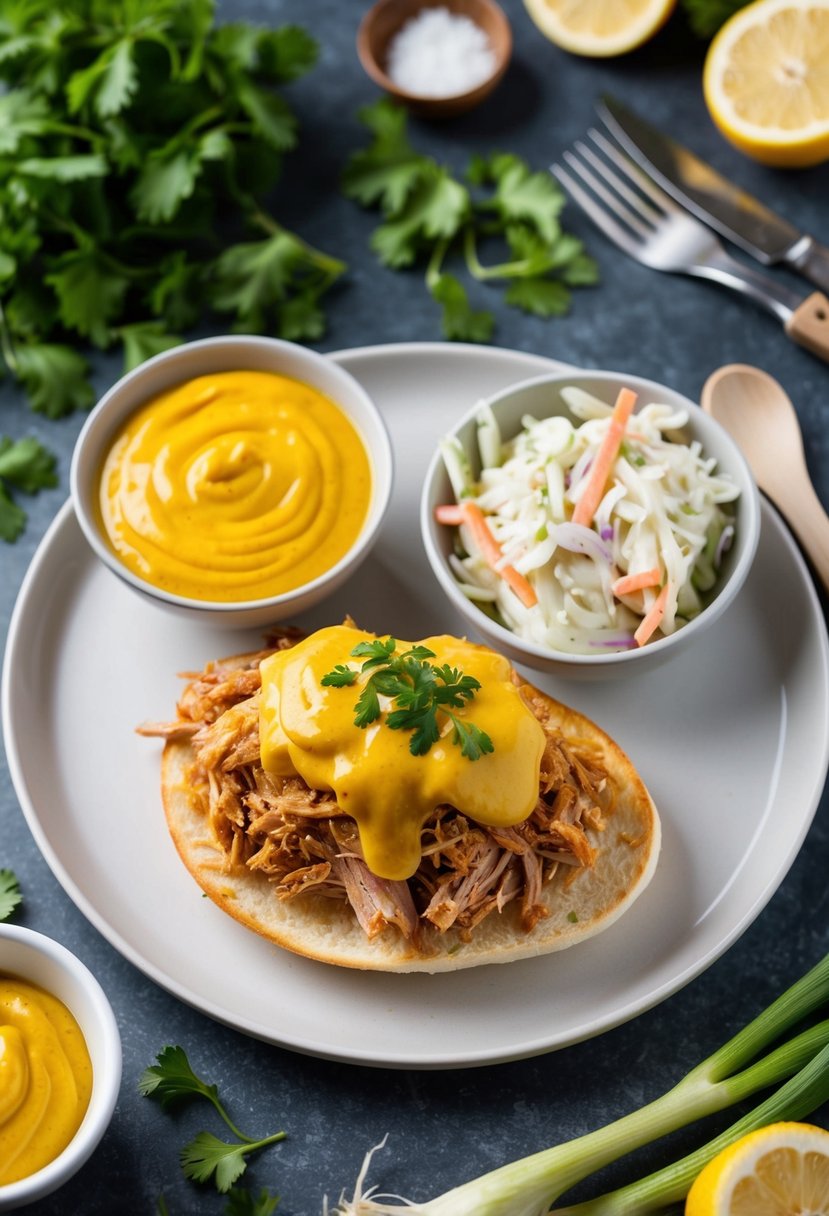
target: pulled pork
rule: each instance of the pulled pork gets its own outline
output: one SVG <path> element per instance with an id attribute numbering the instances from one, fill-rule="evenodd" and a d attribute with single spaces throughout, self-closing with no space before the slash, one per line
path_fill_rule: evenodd
<path id="1" fill-rule="evenodd" d="M 561 865 L 577 870 L 593 865 L 595 853 L 585 830 L 602 831 L 612 793 L 596 747 L 590 740 L 565 740 L 549 721 L 546 701 L 516 677 L 523 696 L 545 729 L 547 741 L 541 764 L 538 802 L 529 817 L 512 828 L 487 827 L 471 820 L 450 805 L 439 806 L 422 830 L 422 862 L 413 878 L 396 882 L 373 875 L 363 860 L 356 823 L 341 811 L 331 792 L 312 790 L 299 777 L 279 777 L 264 771 L 259 761 L 259 662 L 275 650 L 292 646 L 300 635 L 288 629 L 268 639 L 268 647 L 257 653 L 211 663 L 200 673 L 183 673 L 189 682 L 178 704 L 178 719 L 171 723 L 146 723 L 138 729 L 140 734 L 190 742 L 195 753 L 190 776 L 197 807 L 208 819 L 230 868 L 241 865 L 267 876 L 280 900 L 300 899 L 307 891 L 349 903 L 369 939 L 393 926 L 416 945 L 421 945 L 424 924 L 441 933 L 453 926 L 466 941 L 476 925 L 514 900 L 520 900 L 522 925 L 527 933 L 548 914 L 541 897 L 543 888 Z"/>

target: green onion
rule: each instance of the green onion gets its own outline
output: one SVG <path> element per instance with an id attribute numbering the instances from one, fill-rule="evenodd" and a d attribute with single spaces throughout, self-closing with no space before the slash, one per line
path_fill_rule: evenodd
<path id="1" fill-rule="evenodd" d="M 569 1208 L 555 1209 L 556 1216 L 647 1216 L 681 1200 L 702 1168 L 716 1153 L 750 1130 L 779 1120 L 802 1119 L 829 1098 L 829 1020 L 818 1023 L 758 1060 L 757 1054 L 829 999 L 829 955 L 737 1034 L 658 1099 L 603 1128 L 499 1168 L 425 1203 L 415 1203 L 363 1189 L 374 1150 L 366 1156 L 351 1200 L 343 1195 L 329 1216 L 395 1216 L 404 1211 L 410 1216 L 544 1216 L 556 1200 L 585 1178 L 614 1160 L 687 1124 L 735 1104 L 757 1092 L 785 1082 L 780 1088 L 710 1143 L 663 1170 L 608 1195 Z"/>

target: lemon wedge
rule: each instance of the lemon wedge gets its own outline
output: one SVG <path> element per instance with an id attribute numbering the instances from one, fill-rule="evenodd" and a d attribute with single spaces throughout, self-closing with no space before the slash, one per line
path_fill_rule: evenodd
<path id="1" fill-rule="evenodd" d="M 703 78 L 704 97 L 712 118 L 724 136 L 742 151 L 762 163 L 780 167 L 805 167 L 829 160 L 829 0 L 755 0 L 726 21 L 713 40 L 706 56 Z"/>
<path id="2" fill-rule="evenodd" d="M 685 1216 L 829 1216 L 829 1132 L 819 1127 L 798 1122 L 779 1122 L 760 1129 L 741 1138 L 713 1158 L 696 1179 L 687 1196 Z"/>
<path id="3" fill-rule="evenodd" d="M 641 45 L 656 33 L 674 9 L 676 0 L 525 0 L 525 5 L 532 19 L 545 36 L 563 49 L 576 54 L 593 57 L 610 57 L 626 53 Z"/>

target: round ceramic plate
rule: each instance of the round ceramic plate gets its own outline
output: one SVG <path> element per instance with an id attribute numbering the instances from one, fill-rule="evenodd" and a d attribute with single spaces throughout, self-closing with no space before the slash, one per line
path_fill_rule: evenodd
<path id="1" fill-rule="evenodd" d="M 203 897 L 181 864 L 166 831 L 159 795 L 160 744 L 133 733 L 141 720 L 172 718 L 183 672 L 257 644 L 256 636 L 193 627 L 135 596 L 92 556 L 67 503 L 44 538 L 21 590 L 9 632 L 3 687 L 5 735 L 12 777 L 31 831 L 58 880 L 91 922 L 143 973 L 201 1011 L 252 1035 L 302 1052 L 372 1065 L 433 1068 L 495 1063 L 558 1048 L 599 1033 L 660 1002 L 702 971 L 746 929 L 782 881 L 798 850 L 820 799 L 829 757 L 829 650 L 819 605 L 800 554 L 777 515 L 764 503 L 760 546 L 754 569 L 739 599 L 691 652 L 636 680 L 581 684 L 533 676 L 535 682 L 592 717 L 629 751 L 662 813 L 664 840 L 657 876 L 629 912 L 606 932 L 575 949 L 533 960 L 436 976 L 361 973 L 318 964 L 281 951 L 234 922 Z M 373 555 L 348 585 L 299 623 L 315 627 L 351 613 L 364 628 L 411 638 L 464 629 L 441 595 L 421 550 L 417 507 L 424 470 L 439 435 L 480 396 L 558 365 L 541 358 L 492 348 L 413 344 L 359 349 L 334 356 L 364 383 L 384 413 L 396 448 L 396 487 L 386 526 Z"/>

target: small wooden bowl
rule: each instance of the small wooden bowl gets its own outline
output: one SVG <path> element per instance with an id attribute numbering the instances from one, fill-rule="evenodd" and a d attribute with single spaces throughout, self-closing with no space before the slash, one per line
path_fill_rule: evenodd
<path id="1" fill-rule="evenodd" d="M 462 113 L 479 104 L 499 83 L 507 69 L 512 51 L 512 33 L 508 19 L 495 0 L 378 0 L 365 15 L 358 30 L 357 47 L 359 58 L 366 72 L 379 86 L 414 113 L 424 117 L 443 117 Z M 387 55 L 390 42 L 403 26 L 426 8 L 446 8 L 453 14 L 467 17 L 483 30 L 490 42 L 496 61 L 495 70 L 486 80 L 466 92 L 444 96 L 430 96 L 411 93 L 401 89 L 386 74 Z"/>

